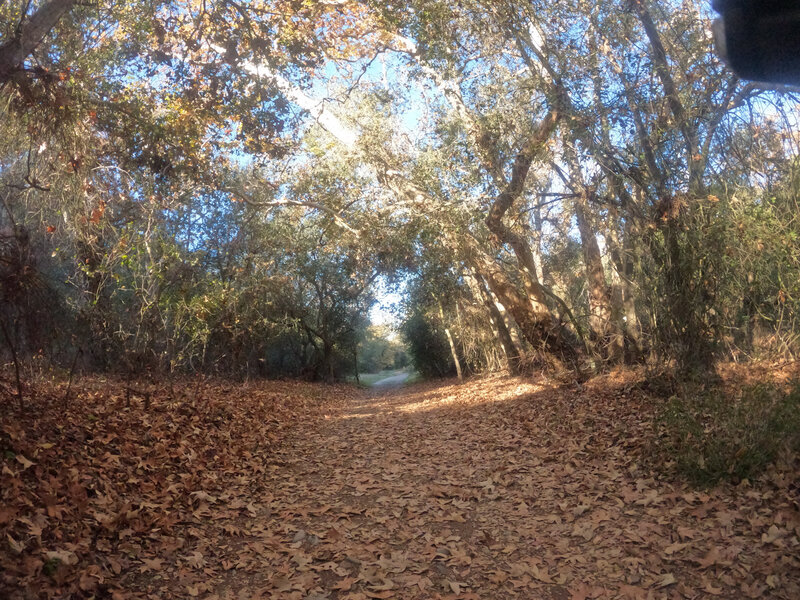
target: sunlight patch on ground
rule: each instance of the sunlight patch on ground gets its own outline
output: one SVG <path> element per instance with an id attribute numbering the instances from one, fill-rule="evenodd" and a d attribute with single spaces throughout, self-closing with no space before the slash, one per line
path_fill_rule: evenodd
<path id="1" fill-rule="evenodd" d="M 343 414 L 337 417 L 337 420 L 348 420 L 357 419 L 372 418 L 376 417 L 379 413 L 371 412 L 367 412 L 365 413 L 353 413 Z"/>
<path id="2" fill-rule="evenodd" d="M 421 384 L 422 389 L 406 388 L 403 393 L 401 401 L 391 395 L 376 398 L 374 406 L 387 403 L 392 411 L 403 413 L 421 413 L 445 408 L 454 409 L 501 403 L 532 395 L 543 390 L 542 385 L 501 377 L 489 377 L 452 385 L 431 388 L 432 382 Z M 347 415 L 351 417 L 364 415 Z"/>
<path id="3" fill-rule="evenodd" d="M 467 399 L 457 394 L 451 394 L 443 397 L 423 398 L 416 402 L 408 403 L 396 408 L 397 411 L 407 413 L 414 413 L 425 412 L 438 409 L 444 407 L 471 407 L 479 405 L 502 403 L 532 394 L 541 390 L 541 386 L 529 385 L 521 385 L 513 389 L 506 392 L 489 396 L 473 396 Z"/>

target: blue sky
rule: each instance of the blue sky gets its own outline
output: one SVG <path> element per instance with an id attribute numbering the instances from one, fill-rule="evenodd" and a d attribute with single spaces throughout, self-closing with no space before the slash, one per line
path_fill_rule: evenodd
<path id="1" fill-rule="evenodd" d="M 373 291 L 376 298 L 376 302 L 371 309 L 369 314 L 370 320 L 373 325 L 387 325 L 393 327 L 397 327 L 400 321 L 399 316 L 400 306 L 403 299 L 403 288 L 405 287 L 403 283 L 394 285 L 390 284 L 386 278 L 382 276 L 377 279 Z"/>

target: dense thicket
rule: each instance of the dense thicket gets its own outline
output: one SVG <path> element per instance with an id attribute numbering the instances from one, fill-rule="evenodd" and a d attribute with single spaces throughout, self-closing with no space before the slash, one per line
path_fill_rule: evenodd
<path id="1" fill-rule="evenodd" d="M 798 110 L 796 94 L 738 80 L 713 53 L 709 16 L 699 2 L 637 0 L 606 3 L 523 1 L 303 2 L 267 0 L 245 4 L 221 2 L 112 2 L 91 6 L 70 2 L 8 2 L 0 4 L 0 319 L 3 357 L 30 370 L 41 364 L 129 372 L 202 371 L 247 376 L 341 377 L 363 364 L 385 367 L 392 361 L 363 354 L 373 282 L 382 274 L 408 282 L 404 335 L 417 368 L 432 374 L 554 366 L 580 373 L 627 360 L 671 364 L 687 373 L 708 371 L 716 358 L 792 357 L 800 350 L 797 323 L 800 282 Z"/>

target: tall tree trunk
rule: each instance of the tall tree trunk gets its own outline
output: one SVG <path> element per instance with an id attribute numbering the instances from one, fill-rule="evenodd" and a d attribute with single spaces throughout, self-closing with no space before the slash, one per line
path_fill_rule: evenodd
<path id="1" fill-rule="evenodd" d="M 0 318 L 0 331 L 3 335 L 10 352 L 14 366 L 15 378 L 17 393 L 18 404 L 20 411 L 24 410 L 24 400 L 20 369 L 20 364 L 16 349 L 10 333 L 8 331 L 2 318 Z"/>
<path id="2" fill-rule="evenodd" d="M 562 331 L 563 325 L 554 321 L 549 312 L 543 313 L 533 310 L 529 298 L 522 294 L 495 262 L 484 255 L 473 256 L 475 269 L 486 282 L 490 290 L 495 294 L 515 320 L 526 340 L 534 350 L 558 367 L 566 367 L 579 372 L 578 357 L 573 345 L 565 342 L 565 337 Z"/>
<path id="3" fill-rule="evenodd" d="M 521 357 L 526 347 L 526 340 L 521 336 L 519 328 L 507 309 L 497 296 L 489 289 L 485 280 L 481 277 L 479 277 L 481 288 L 485 291 L 493 306 L 500 315 L 501 321 L 509 335 L 514 348 L 516 356 Z"/>
<path id="4" fill-rule="evenodd" d="M 607 283 L 600 250 L 590 216 L 589 196 L 590 192 L 584 183 L 580 162 L 575 149 L 571 144 L 564 144 L 564 157 L 568 163 L 572 181 L 567 181 L 562 173 L 565 183 L 572 186 L 576 193 L 572 204 L 581 241 L 581 247 L 588 294 L 590 336 L 594 353 L 603 360 L 613 363 L 620 361 L 623 356 L 624 346 L 620 330 L 616 327 L 612 317 L 612 298 Z"/>
<path id="5" fill-rule="evenodd" d="M 606 243 L 612 266 L 612 293 L 614 317 L 618 322 L 618 326 L 624 333 L 627 352 L 626 359 L 637 361 L 641 359 L 643 351 L 642 342 L 642 332 L 635 306 L 635 297 L 632 280 L 633 276 L 633 267 L 631 243 L 632 234 L 632 226 L 629 219 L 623 224 L 623 242 L 620 244 L 619 235 L 620 225 L 618 216 L 615 208 L 612 205 L 609 209 L 609 222 L 606 232 Z"/>
<path id="6" fill-rule="evenodd" d="M 456 369 L 458 380 L 463 382 L 463 373 L 456 346 L 452 335 L 450 329 L 447 325 L 444 314 L 443 305 L 441 301 L 438 297 L 435 297 L 438 305 L 440 319 L 446 335 L 449 345 L 451 351 L 451 355 Z"/>
<path id="7" fill-rule="evenodd" d="M 533 310 L 539 319 L 552 321 L 553 317 L 547 305 L 545 293 L 538 278 L 536 262 L 531 246 L 526 238 L 505 225 L 503 219 L 507 212 L 522 195 L 532 163 L 556 128 L 560 117 L 558 111 L 553 110 L 545 118 L 516 157 L 512 169 L 511 178 L 494 201 L 485 220 L 487 227 L 496 237 L 499 242 L 510 245 L 513 250 L 523 276 L 523 282 Z"/>
<path id="8" fill-rule="evenodd" d="M 688 176 L 688 195 L 684 198 L 677 198 L 670 194 L 659 198 L 659 220 L 664 246 L 662 251 L 666 302 L 669 308 L 670 333 L 672 349 L 682 371 L 689 375 L 701 375 L 712 370 L 714 350 L 712 337 L 703 317 L 710 307 L 708 289 L 703 277 L 699 258 L 695 251 L 692 228 L 696 226 L 691 217 L 696 211 L 695 204 L 707 194 L 704 178 L 706 163 L 705 148 L 700 146 L 697 121 L 685 107 L 675 81 L 660 33 L 645 0 L 631 0 L 631 6 L 648 38 L 655 72 L 660 81 L 676 127 L 683 139 Z"/>
<path id="9" fill-rule="evenodd" d="M 358 358 L 357 349 L 353 349 L 353 355 L 354 373 L 357 385 L 358 384 L 360 384 L 360 378 L 358 362 Z"/>
<path id="10" fill-rule="evenodd" d="M 606 246 L 612 263 L 610 288 L 605 286 L 605 280 L 601 258 L 596 238 L 590 231 L 581 232 L 587 276 L 590 286 L 590 307 L 591 319 L 597 319 L 604 303 L 607 308 L 606 323 L 609 330 L 600 335 L 608 335 L 607 348 L 607 358 L 614 363 L 625 359 L 625 321 L 623 313 L 624 294 L 620 284 L 622 271 L 617 237 L 617 227 L 616 206 L 611 202 L 608 207 L 609 221 L 606 231 Z M 596 32 L 593 28 L 590 32 L 589 47 L 589 58 L 592 75 L 594 100 L 599 114 L 602 142 L 606 148 L 612 148 L 609 118 L 603 106 L 603 82 L 598 63 L 599 53 Z M 620 201 L 632 207 L 632 201 L 619 174 L 614 169 L 605 168 L 610 190 Z M 581 228 L 581 215 L 585 223 L 588 209 L 585 195 L 580 195 L 576 201 L 576 213 L 579 229 Z M 592 142 L 590 137 L 583 142 L 591 148 Z M 603 285 L 602 291 L 596 286 L 601 277 Z M 584 139 L 588 132 L 576 130 L 576 134 L 583 134 Z M 591 233 L 591 240 L 586 236 Z"/>
<path id="11" fill-rule="evenodd" d="M 327 383 L 333 383 L 335 380 L 335 376 L 333 358 L 333 343 L 323 340 L 323 368 L 324 378 Z"/>
<path id="12" fill-rule="evenodd" d="M 566 339 L 564 326 L 553 316 L 546 302 L 546 294 L 537 276 L 536 262 L 528 240 L 504 224 L 503 219 L 506 213 L 522 195 L 530 168 L 534 160 L 541 152 L 560 120 L 560 112 L 553 108 L 542 121 L 520 151 L 513 164 L 510 180 L 494 201 L 485 220 L 487 227 L 501 243 L 511 245 L 523 276 L 522 281 L 528 298 L 524 300 L 495 263 L 483 256 L 477 266 L 482 273 L 490 288 L 501 300 L 515 319 L 527 341 L 536 349 L 550 354 L 559 362 L 566 362 L 569 368 L 578 370 L 576 348 Z"/>
<path id="13" fill-rule="evenodd" d="M 538 204 L 531 210 L 534 224 L 533 239 L 533 245 L 534 257 L 537 268 L 537 272 L 540 276 L 540 280 L 543 285 L 552 286 L 551 277 L 542 255 L 542 240 L 543 236 L 542 229 L 543 223 L 541 215 L 541 208 Z"/>
<path id="14" fill-rule="evenodd" d="M 430 75 L 464 124 L 481 164 L 499 191 L 485 219 L 487 227 L 501 245 L 508 244 L 513 250 L 520 269 L 529 307 L 518 301 L 516 289 L 512 295 L 510 283 L 495 270 L 487 267 L 486 263 L 480 265 L 489 286 L 503 300 L 530 344 L 541 352 L 553 354 L 554 359 L 561 362 L 566 358 L 570 368 L 577 370 L 577 353 L 574 345 L 565 336 L 566 331 L 550 310 L 547 303 L 547 296 L 539 280 L 536 258 L 527 239 L 504 224 L 503 220 L 506 213 L 523 194 L 531 165 L 544 151 L 561 118 L 565 91 L 560 83 L 552 82 L 553 104 L 544 117 L 531 131 L 515 158 L 511 169 L 510 178 L 506 179 L 501 159 L 493 142 L 492 135 L 471 112 L 464 101 L 458 83 L 442 77 L 441 73 L 427 65 L 415 52 L 411 52 L 424 71 Z M 407 41 L 406 46 L 415 47 L 414 42 Z"/>
<path id="15" fill-rule="evenodd" d="M 613 313 L 611 299 L 605 276 L 600 249 L 588 215 L 589 208 L 587 198 L 587 194 L 584 190 L 575 200 L 574 205 L 576 220 L 581 240 L 583 259 L 588 288 L 589 322 L 596 350 L 603 359 L 613 363 L 620 361 L 623 355 L 624 346 L 621 334 L 612 318 Z"/>

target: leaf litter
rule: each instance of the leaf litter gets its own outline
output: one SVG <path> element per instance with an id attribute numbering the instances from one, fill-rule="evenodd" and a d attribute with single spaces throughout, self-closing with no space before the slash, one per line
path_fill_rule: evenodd
<path id="1" fill-rule="evenodd" d="M 652 403 L 624 372 L 598 378 L 579 388 L 505 377 L 476 378 L 464 384 L 426 383 L 400 389 L 366 392 L 349 387 L 285 382 L 249 383 L 208 382 L 200 388 L 186 381 L 184 396 L 154 393 L 148 411 L 136 402 L 127 408 L 114 382 L 94 381 L 65 406 L 57 389 L 20 414 L 11 407 L 0 421 L 0 598 L 157 598 L 355 600 L 388 598 L 457 600 L 519 598 L 565 599 L 800 598 L 800 517 L 792 491 L 798 471 L 774 469 L 760 480 L 699 491 L 643 468 L 640 453 L 652 433 Z"/>

